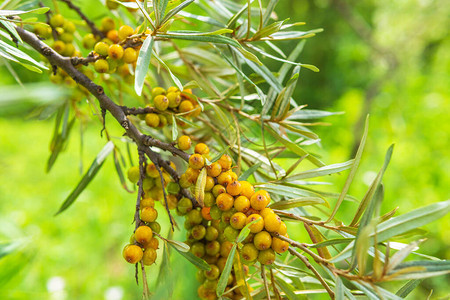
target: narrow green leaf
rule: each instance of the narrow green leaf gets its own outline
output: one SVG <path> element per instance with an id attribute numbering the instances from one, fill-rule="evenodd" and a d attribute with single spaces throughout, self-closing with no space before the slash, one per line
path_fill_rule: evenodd
<path id="1" fill-rule="evenodd" d="M 190 13 L 183 11 L 178 12 L 178 14 L 182 16 L 187 18 L 191 18 L 214 26 L 222 27 L 226 25 L 225 24 L 220 22 L 213 18 L 205 16 L 202 16 Z"/>
<path id="2" fill-rule="evenodd" d="M 344 293 L 344 286 L 342 282 L 342 281 L 339 276 L 336 276 L 335 295 L 335 299 L 338 300 L 345 300 Z"/>
<path id="3" fill-rule="evenodd" d="M 230 148 L 230 146 L 228 146 L 226 147 L 214 157 L 209 161 L 212 163 L 218 161 L 222 155 L 226 153 Z"/>
<path id="4" fill-rule="evenodd" d="M 339 115 L 344 113 L 342 112 L 332 112 L 317 110 L 302 109 L 294 112 L 287 117 L 288 120 L 306 120 L 317 119 L 334 115 Z M 368 118 L 367 116 L 366 120 L 366 122 Z"/>
<path id="5" fill-rule="evenodd" d="M 279 0 L 270 0 L 270 1 L 267 5 L 264 13 L 263 18 L 262 26 L 266 26 L 266 25 L 270 19 L 272 13 Z"/>
<path id="6" fill-rule="evenodd" d="M 406 298 L 417 286 L 419 286 L 423 279 L 414 279 L 409 281 L 404 285 L 397 291 L 396 295 L 402 298 Z"/>
<path id="7" fill-rule="evenodd" d="M 65 210 L 70 206 L 71 206 L 76 199 L 92 180 L 103 165 L 104 162 L 108 155 L 114 150 L 114 145 L 110 140 L 103 148 L 97 156 L 91 165 L 89 169 L 83 176 L 79 183 L 63 203 L 60 208 L 55 215 L 59 214 Z"/>
<path id="8" fill-rule="evenodd" d="M 34 9 L 28 11 L 18 10 L 0 10 L 0 16 L 10 16 L 26 14 L 31 13 L 39 14 L 43 14 L 47 12 L 50 8 L 46 7 L 42 7 Z"/>
<path id="9" fill-rule="evenodd" d="M 172 141 L 176 141 L 178 136 L 178 127 L 176 122 L 175 115 L 173 114 L 171 114 L 172 122 Z"/>
<path id="10" fill-rule="evenodd" d="M 0 40 L 0 49 L 2 49 L 11 55 L 29 62 L 36 66 L 36 67 L 48 70 L 48 67 L 45 66 L 41 64 L 35 60 L 30 56 L 22 51 L 8 44 L 2 40 Z"/>
<path id="11" fill-rule="evenodd" d="M 241 46 L 237 40 L 227 37 L 219 35 L 206 35 L 202 32 L 198 32 L 198 34 L 189 33 L 181 34 L 173 34 L 170 32 L 165 33 L 167 34 L 158 34 L 157 36 L 161 38 L 174 39 L 186 40 L 204 42 L 210 43 L 225 44 L 231 45 L 238 48 L 241 47 Z"/>
<path id="12" fill-rule="evenodd" d="M 285 22 L 289 20 L 290 19 L 286 19 L 286 20 L 275 22 L 259 30 L 253 35 L 252 40 L 256 41 L 260 40 L 265 37 L 267 37 L 279 31 L 280 31 L 281 27 Z"/>
<path id="13" fill-rule="evenodd" d="M 262 188 L 279 196 L 284 196 L 289 199 L 296 197 L 300 198 L 301 197 L 316 197 L 324 199 L 321 195 L 302 188 L 301 187 L 297 187 L 285 185 L 279 183 L 275 184 L 267 183 L 269 184 L 263 184 L 255 186 L 255 187 Z"/>
<path id="14" fill-rule="evenodd" d="M 353 241 L 355 239 L 353 238 L 340 238 L 336 239 L 332 239 L 318 243 L 313 245 L 309 245 L 309 247 L 314 248 L 320 248 L 324 247 L 338 244 L 349 243 Z"/>
<path id="15" fill-rule="evenodd" d="M 236 239 L 236 243 L 241 243 L 247 238 L 250 233 L 250 231 L 249 227 L 258 221 L 258 219 L 256 219 L 250 222 L 251 223 L 246 224 L 244 228 L 242 228 L 237 238 Z"/>
<path id="16" fill-rule="evenodd" d="M 221 274 L 217 285 L 216 292 L 217 295 L 220 299 L 224 293 L 231 270 L 233 265 L 234 257 L 236 252 L 237 244 L 235 243 L 232 247 L 228 256 L 227 259 L 225 266 Z"/>
<path id="17" fill-rule="evenodd" d="M 360 162 L 365 145 L 367 137 L 369 125 L 369 116 L 367 115 L 365 123 L 363 135 L 354 160 L 349 174 L 347 178 L 343 188 L 340 194 L 337 202 L 330 216 L 326 222 L 330 222 L 334 218 L 348 191 L 355 175 Z"/>
<path id="18" fill-rule="evenodd" d="M 171 78 L 174 83 L 178 88 L 178 89 L 183 90 L 183 86 L 178 78 L 174 75 L 170 69 L 161 58 L 157 55 L 155 51 L 153 51 L 153 55 L 158 61 L 168 72 Z"/>
<path id="19" fill-rule="evenodd" d="M 265 41 L 263 40 L 276 41 L 280 41 L 298 39 L 307 38 L 315 36 L 315 34 L 324 31 L 321 29 L 314 29 L 316 30 L 304 31 L 284 31 L 276 32 L 267 37 L 264 37 L 259 40 Z"/>
<path id="20" fill-rule="evenodd" d="M 234 26 L 238 20 L 242 15 L 248 8 L 248 5 L 252 3 L 254 1 L 252 0 L 251 1 L 247 1 L 238 12 L 231 17 L 228 22 L 226 27 L 229 28 L 235 27 Z"/>
<path id="21" fill-rule="evenodd" d="M 7 243 L 4 243 L 0 244 L 0 259 L 12 253 L 18 249 L 22 244 L 21 242 L 11 242 Z"/>
<path id="22" fill-rule="evenodd" d="M 17 32 L 14 27 L 15 26 L 10 23 L 12 22 L 8 22 L 7 19 L 1 18 L 0 17 L 0 22 L 6 30 L 16 38 L 19 42 L 19 43 L 23 43 L 23 42 L 20 36 Z M 1 9 L 0 11 L 1 13 Z"/>
<path id="23" fill-rule="evenodd" d="M 295 174 L 286 178 L 281 181 L 286 182 L 287 182 L 295 180 L 299 180 L 303 179 L 319 177 L 336 173 L 341 172 L 348 169 L 354 165 L 354 160 L 352 159 L 346 162 L 334 164 L 314 169 L 309 170 Z"/>
<path id="24" fill-rule="evenodd" d="M 186 253 L 189 252 L 190 248 L 188 245 L 182 242 L 174 240 L 166 239 L 165 240 L 166 242 L 177 250 L 177 251 Z"/>
<path id="25" fill-rule="evenodd" d="M 146 10 L 140 3 L 140 1 L 135 1 L 135 3 L 144 16 L 147 21 L 149 22 L 153 29 L 155 29 L 156 28 L 153 22 L 153 21 L 150 16 Z"/>
<path id="26" fill-rule="evenodd" d="M 170 245 L 172 247 L 180 254 L 190 262 L 197 267 L 202 270 L 204 270 L 209 271 L 211 268 L 207 262 L 200 258 L 199 258 L 190 252 L 191 251 L 185 252 L 181 251 L 174 245 L 170 243 L 167 244 Z"/>
<path id="27" fill-rule="evenodd" d="M 254 172 L 256 172 L 259 167 L 261 167 L 262 163 L 263 162 L 258 162 L 249 168 L 240 176 L 238 180 L 240 181 L 244 181 L 248 179 Z"/>
<path id="28" fill-rule="evenodd" d="M 162 24 L 166 23 L 167 21 L 182 10 L 193 2 L 195 1 L 193 0 L 186 0 L 179 5 L 168 12 L 164 18 L 161 23 Z"/>
<path id="29" fill-rule="evenodd" d="M 154 36 L 148 36 L 145 40 L 140 50 L 136 65 L 135 78 L 135 90 L 137 95 L 141 96 L 144 83 L 149 67 L 152 53 L 152 49 L 154 41 Z"/>
<path id="30" fill-rule="evenodd" d="M 402 263 L 405 258 L 413 251 L 417 250 L 420 243 L 424 241 L 425 240 L 418 240 L 420 241 L 415 241 L 411 243 L 402 249 L 400 250 L 390 257 L 388 266 L 386 268 L 386 272 L 389 272 L 394 269 L 401 263 Z"/>
<path id="31" fill-rule="evenodd" d="M 393 145 L 391 145 L 388 149 L 385 158 L 384 163 L 381 169 L 372 183 L 361 202 L 353 219 L 349 226 L 354 226 L 358 221 L 361 215 L 362 215 L 366 208 L 371 202 L 373 198 L 373 196 L 381 183 L 382 178 L 392 156 L 393 149 Z"/>
<path id="32" fill-rule="evenodd" d="M 296 290 L 292 285 L 288 283 L 283 279 L 282 278 L 280 279 L 276 279 L 276 283 L 285 294 L 288 299 L 291 300 L 296 300 L 302 298 L 298 295 L 296 295 L 295 290 Z"/>
<path id="33" fill-rule="evenodd" d="M 270 208 L 275 209 L 283 210 L 287 210 L 292 208 L 311 205 L 323 204 L 327 204 L 323 198 L 315 197 L 301 197 L 299 198 L 298 198 L 286 200 L 275 202 L 270 205 Z"/>
<path id="34" fill-rule="evenodd" d="M 263 64 L 259 59 L 257 56 L 252 53 L 248 51 L 244 48 L 236 48 L 243 56 L 251 61 L 252 61 L 256 63 L 261 66 Z"/>

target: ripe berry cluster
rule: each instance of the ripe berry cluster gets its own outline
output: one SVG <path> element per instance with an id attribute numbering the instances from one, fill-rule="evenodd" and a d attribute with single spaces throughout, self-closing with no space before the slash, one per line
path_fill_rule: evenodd
<path id="1" fill-rule="evenodd" d="M 143 260 L 144 265 L 150 265 L 154 263 L 157 257 L 156 249 L 158 249 L 159 243 L 158 239 L 154 235 L 154 233 L 160 234 L 161 226 L 156 220 L 158 216 L 158 212 L 155 208 L 155 202 L 163 202 L 164 198 L 163 189 L 171 182 L 171 178 L 167 172 L 161 170 L 164 183 L 164 188 L 162 185 L 159 172 L 153 162 L 146 165 L 145 177 L 142 182 L 143 196 L 140 202 L 140 226 L 136 228 L 135 232 L 130 239 L 130 244 L 126 245 L 123 251 L 123 255 L 126 261 L 133 264 Z M 134 183 L 138 183 L 140 175 L 139 167 L 130 167 L 127 174 L 129 180 Z M 175 209 L 178 201 L 175 195 L 170 194 L 166 196 L 169 209 Z M 171 166 L 175 169 L 175 164 Z"/>
<path id="2" fill-rule="evenodd" d="M 179 201 L 178 206 L 178 213 L 186 216 L 185 227 L 189 232 L 187 243 L 191 246 L 191 252 L 211 265 L 211 271 L 204 271 L 204 276 L 198 276 L 202 284 L 197 292 L 202 299 L 215 299 L 215 290 L 218 279 L 224 267 L 231 249 L 242 228 L 249 224 L 250 234 L 239 247 L 239 251 L 245 264 L 250 266 L 258 262 L 264 265 L 270 265 L 275 261 L 276 253 L 281 254 L 288 250 L 289 244 L 278 238 L 272 237 L 271 233 L 277 233 L 287 237 L 287 229 L 285 224 L 271 208 L 267 207 L 271 200 L 269 193 L 264 190 L 255 191 L 253 185 L 247 181 L 239 181 L 237 175 L 232 169 L 232 158 L 224 153 L 216 162 L 208 163 L 209 155 L 209 147 L 203 143 L 198 143 L 189 159 L 189 168 L 181 175 L 179 183 L 182 188 L 192 188 L 198 180 L 202 169 L 206 169 L 206 182 L 204 190 L 204 208 L 192 208 L 190 201 Z M 192 144 L 189 136 L 181 136 L 178 140 L 178 148 L 188 150 Z M 242 289 L 235 289 L 226 295 L 238 300 L 242 295 Z M 236 275 L 233 269 L 228 282 L 228 289 L 236 284 Z"/>
<path id="3" fill-rule="evenodd" d="M 173 120 L 171 114 L 174 113 L 181 115 L 186 118 L 196 117 L 202 112 L 197 99 L 192 93 L 192 89 L 185 89 L 181 92 L 177 87 L 171 86 L 167 90 L 161 87 L 154 87 L 151 92 L 153 99 L 152 104 L 148 105 L 148 107 L 156 108 L 156 111 L 145 115 L 145 121 L 147 125 L 154 128 L 159 127 L 163 127 L 167 124 L 171 124 Z M 177 121 L 179 126 L 183 126 L 186 124 L 181 121 Z"/>

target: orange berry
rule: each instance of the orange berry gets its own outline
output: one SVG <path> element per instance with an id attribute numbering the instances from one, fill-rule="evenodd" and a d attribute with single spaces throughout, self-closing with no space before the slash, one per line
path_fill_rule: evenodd
<path id="1" fill-rule="evenodd" d="M 194 108 L 193 104 L 190 101 L 186 100 L 185 100 L 180 103 L 179 108 L 180 113 L 186 113 L 192 111 Z M 187 115 L 189 115 L 188 113 Z"/>
<path id="2" fill-rule="evenodd" d="M 124 53 L 124 49 L 120 45 L 116 44 L 114 44 L 110 46 L 108 50 L 108 55 L 111 59 L 116 60 L 118 60 L 122 58 Z"/>
<path id="3" fill-rule="evenodd" d="M 159 240 L 154 237 L 150 240 L 150 241 L 146 246 L 146 248 L 150 248 L 157 249 L 159 248 Z"/>
<path id="4" fill-rule="evenodd" d="M 141 247 L 140 247 L 136 245 L 127 245 L 123 250 L 123 256 L 128 263 L 134 264 L 138 262 L 142 259 L 143 255 L 143 251 L 142 251 Z"/>
<path id="5" fill-rule="evenodd" d="M 216 199 L 216 204 L 219 208 L 219 209 L 223 211 L 227 211 L 231 209 L 233 206 L 233 204 L 234 200 L 232 196 L 226 193 L 222 193 L 218 195 Z"/>
<path id="6" fill-rule="evenodd" d="M 160 177 L 159 172 L 155 164 L 153 163 L 148 163 L 146 167 L 146 172 L 147 176 L 154 178 L 158 178 Z"/>
<path id="7" fill-rule="evenodd" d="M 222 172 L 217 178 L 219 184 L 224 185 L 222 186 L 227 186 L 227 185 L 232 183 L 233 181 L 233 180 L 230 173 L 226 172 Z"/>
<path id="8" fill-rule="evenodd" d="M 190 156 L 189 161 L 189 166 L 194 169 L 199 169 L 203 168 L 204 164 L 205 164 L 205 160 L 202 155 L 198 154 L 194 154 Z"/>
<path id="9" fill-rule="evenodd" d="M 285 235 L 287 233 L 287 229 L 286 225 L 282 220 L 279 229 L 278 227 L 277 233 L 279 233 L 281 235 Z"/>
<path id="10" fill-rule="evenodd" d="M 208 220 L 208 221 L 212 220 L 212 218 L 210 214 L 210 212 L 211 208 L 209 207 L 203 207 L 201 211 L 201 212 L 203 219 Z"/>
<path id="11" fill-rule="evenodd" d="M 116 30 L 110 30 L 109 32 L 108 30 L 106 37 L 114 43 L 118 43 L 120 40 L 118 35 L 118 31 Z"/>
<path id="12" fill-rule="evenodd" d="M 154 207 L 155 203 L 153 199 L 151 198 L 146 198 L 142 199 L 140 203 L 140 207 L 141 209 L 145 207 Z"/>
<path id="13" fill-rule="evenodd" d="M 219 184 L 218 184 L 213 187 L 212 192 L 214 196 L 215 197 L 217 198 L 220 194 L 225 193 L 226 193 L 226 188 L 223 186 Z"/>
<path id="14" fill-rule="evenodd" d="M 189 147 L 190 149 L 192 143 L 190 137 L 185 135 L 182 135 L 178 140 L 178 148 L 184 151 L 189 150 Z"/>
<path id="15" fill-rule="evenodd" d="M 153 233 L 150 227 L 146 226 L 139 226 L 136 230 L 134 234 L 135 235 L 134 237 L 136 241 L 140 243 L 144 247 L 149 243 L 153 236 Z"/>
<path id="16" fill-rule="evenodd" d="M 229 241 L 224 241 L 221 245 L 220 253 L 222 257 L 228 257 L 231 250 L 233 246 L 233 243 Z"/>
<path id="17" fill-rule="evenodd" d="M 231 169 L 232 164 L 232 160 L 230 156 L 226 154 L 223 154 L 219 160 L 218 161 L 218 162 L 221 166 L 223 171 L 225 171 Z"/>
<path id="18" fill-rule="evenodd" d="M 275 238 L 272 239 L 272 243 L 271 247 L 275 252 L 280 254 L 285 252 L 287 251 L 289 247 L 289 243 L 278 238 L 273 237 Z"/>
<path id="19" fill-rule="evenodd" d="M 200 154 L 205 155 L 209 153 L 210 152 L 209 148 L 206 144 L 202 143 L 198 143 L 195 147 L 194 152 Z"/>
<path id="20" fill-rule="evenodd" d="M 215 163 L 212 163 L 206 167 L 207 172 L 208 176 L 215 177 L 219 176 L 220 175 L 222 171 L 222 166 L 217 162 L 213 162 Z"/>
<path id="21" fill-rule="evenodd" d="M 227 193 L 228 193 L 233 196 L 235 196 L 239 195 L 242 189 L 241 185 L 239 181 L 235 181 L 227 185 Z"/>
<path id="22" fill-rule="evenodd" d="M 274 214 L 273 210 L 271 208 L 267 207 L 265 208 L 260 211 L 260 215 L 264 218 L 270 214 Z"/>
<path id="23" fill-rule="evenodd" d="M 261 210 L 267 206 L 268 202 L 268 200 L 263 194 L 259 193 L 255 193 L 250 199 L 251 205 L 252 208 L 256 210 Z"/>
<path id="24" fill-rule="evenodd" d="M 251 215 L 247 217 L 246 225 L 247 224 L 248 224 L 254 221 L 255 220 L 259 220 L 249 226 L 251 233 L 259 233 L 264 227 L 264 219 L 258 214 L 251 214 Z"/>
<path id="25" fill-rule="evenodd" d="M 194 169 L 190 167 L 188 167 L 188 168 L 184 174 L 186 174 L 186 178 L 190 181 L 189 182 L 193 184 L 196 183 L 198 177 L 200 173 L 200 170 Z"/>

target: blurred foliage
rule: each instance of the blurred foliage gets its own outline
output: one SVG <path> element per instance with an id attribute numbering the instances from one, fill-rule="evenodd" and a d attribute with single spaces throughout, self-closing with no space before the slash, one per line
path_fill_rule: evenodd
<path id="1" fill-rule="evenodd" d="M 333 126 L 316 128 L 322 139 L 322 147 L 313 148 L 327 164 L 342 162 L 352 156 L 360 137 L 366 112 L 371 114 L 369 135 L 360 170 L 349 192 L 360 200 L 379 168 L 387 145 L 395 143 L 396 147 L 390 167 L 384 177 L 386 199 L 381 212 L 386 212 L 398 206 L 400 214 L 426 204 L 449 199 L 450 163 L 447 153 L 449 148 L 450 82 L 450 41 L 448 35 L 450 7 L 443 1 L 327 1 L 280 1 L 276 10 L 280 20 L 286 19 L 308 21 L 308 28 L 324 28 L 324 32 L 309 40 L 301 57 L 301 62 L 315 65 L 322 71 L 318 74 L 302 69 L 294 97 L 300 104 L 308 104 L 310 108 L 346 112 L 326 119 Z M 120 251 L 132 228 L 131 220 L 134 196 L 121 189 L 111 158 L 107 160 L 103 170 L 65 216 L 52 217 L 56 210 L 81 176 L 81 165 L 85 169 L 104 145 L 99 137 L 100 125 L 96 123 L 85 132 L 86 145 L 80 159 L 80 139 L 73 139 L 51 173 L 45 175 L 45 166 L 53 125 L 46 121 L 37 122 L 29 109 L 23 108 L 6 113 L 0 110 L 0 183 L 0 242 L 17 241 L 20 250 L 8 255 L 0 261 L 0 299 L 43 298 L 64 299 L 58 289 L 49 297 L 49 290 L 58 286 L 52 278 L 64 277 L 66 298 L 87 299 L 116 298 L 104 296 L 114 287 L 123 288 L 123 299 L 138 298 L 140 291 L 131 280 L 134 270 L 122 262 Z M 196 291 L 185 287 L 197 286 L 194 276 L 181 276 L 196 270 L 184 260 L 175 254 L 171 258 L 178 267 L 169 283 L 157 285 L 155 276 L 149 275 L 150 285 L 160 289 L 152 289 L 159 298 L 174 284 L 173 299 L 194 299 Z M 424 227 L 430 231 L 421 253 L 450 259 L 450 241 L 447 236 L 450 221 L 448 217 Z M 432 288 L 436 298 L 448 296 L 448 276 L 424 280 L 411 297 L 423 300 Z M 41 90 L 32 87 L 33 95 L 41 95 L 38 102 L 65 98 L 62 90 L 56 97 L 52 86 L 43 85 Z M 39 76 L 19 66 L 14 68 L 23 83 L 45 80 L 45 76 Z M 309 237 L 303 228 L 293 223 L 289 227 L 295 240 L 310 242 Z M 15 81 L 5 66 L 0 65 L 0 86 L 13 85 Z M 356 209 L 354 203 L 344 203 L 337 217 L 347 221 Z M 340 176 L 332 175 L 327 181 L 334 182 L 329 191 L 341 190 L 346 178 L 346 173 Z M 93 9 L 96 4 L 83 1 L 93 18 L 100 19 L 106 12 Z M 279 62 L 265 60 L 271 70 L 278 70 Z M 293 163 L 287 159 L 279 159 L 284 168 Z M 288 41 L 282 43 L 282 49 L 290 49 L 292 43 Z M 175 239 L 183 240 L 183 234 L 179 232 Z M 30 108 L 36 104 L 33 96 Z"/>

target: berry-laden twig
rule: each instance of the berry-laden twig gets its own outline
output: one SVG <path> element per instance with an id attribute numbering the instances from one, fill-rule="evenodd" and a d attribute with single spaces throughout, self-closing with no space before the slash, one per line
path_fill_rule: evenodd
<path id="1" fill-rule="evenodd" d="M 90 28 L 93 34 L 99 36 L 100 38 L 104 38 L 105 36 L 105 34 L 99 30 L 96 26 L 92 21 L 88 19 L 84 13 L 82 13 L 81 9 L 75 5 L 69 0 L 59 0 L 67 4 L 69 8 L 76 11 L 79 16 L 83 19 Z"/>
<path id="2" fill-rule="evenodd" d="M 50 18 L 51 11 L 49 10 L 45 13 L 46 17 L 46 23 L 50 26 L 53 38 L 55 41 L 58 40 L 58 34 L 55 28 L 51 25 L 50 20 L 51 16 Z M 39 2 L 39 6 L 41 7 L 45 7 L 45 5 L 41 2 Z"/>

